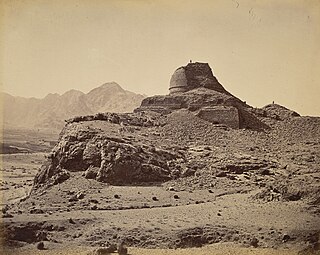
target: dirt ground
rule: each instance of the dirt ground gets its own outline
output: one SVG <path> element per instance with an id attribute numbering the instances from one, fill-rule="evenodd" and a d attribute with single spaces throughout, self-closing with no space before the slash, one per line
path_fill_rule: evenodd
<path id="1" fill-rule="evenodd" d="M 191 255 L 195 254 L 200 255 L 298 255 L 303 253 L 295 250 L 281 249 L 259 248 L 246 248 L 242 247 L 229 243 L 217 244 L 209 245 L 199 248 L 177 249 L 173 250 L 167 249 L 147 249 L 131 247 L 130 246 L 128 254 L 135 255 L 148 255 L 152 254 L 157 255 Z M 59 247 L 58 245 L 49 247 L 48 250 L 43 250 L 39 251 L 33 244 L 14 251 L 4 251 L 4 255 L 18 254 L 33 255 L 71 255 L 75 254 L 80 255 L 87 255 L 93 252 L 94 249 L 90 247 Z M 320 254 L 318 253 L 312 253 L 315 254 Z"/>
<path id="2" fill-rule="evenodd" d="M 2 162 L 0 166 L 1 167 L 0 172 L 1 179 L 0 179 L 2 198 L 2 204 L 9 204 L 14 202 L 28 195 L 32 187 L 34 177 L 45 158 L 46 153 L 20 153 L 18 154 L 1 154 Z"/>
<path id="3" fill-rule="evenodd" d="M 29 243 L 20 248 L 9 249 L 2 254 L 88 254 L 97 247 L 102 247 L 125 238 L 130 243 L 129 254 L 303 254 L 298 252 L 308 247 L 307 238 L 311 231 L 317 231 L 320 227 L 318 216 L 307 211 L 302 201 L 258 203 L 251 198 L 259 190 L 253 190 L 249 192 L 226 192 L 218 189 L 212 193 L 207 190 L 183 191 L 171 191 L 164 186 L 151 187 L 135 186 L 130 187 L 118 186 L 111 186 L 78 177 L 77 185 L 74 184 L 76 177 L 72 179 L 73 183 L 67 181 L 59 185 L 53 186 L 51 191 L 42 195 L 42 200 L 31 199 L 21 202 L 22 206 L 17 208 L 13 218 L 4 218 L 3 223 L 17 235 L 23 228 L 27 232 L 24 237 L 20 236 L 21 241 Z M 185 236 L 187 242 L 196 236 L 195 229 L 201 233 L 213 237 L 212 242 L 222 242 L 212 245 L 207 245 L 197 248 L 178 249 L 174 244 L 175 240 Z M 34 230 L 45 230 L 46 236 L 45 246 L 46 250 L 37 251 L 34 240 L 27 240 Z M 68 193 L 61 195 L 61 190 L 67 190 L 76 193 L 86 190 L 84 198 L 76 202 L 68 202 Z M 252 241 L 255 237 L 258 241 L 259 248 L 252 248 Z M 160 249 L 156 247 L 167 247 L 172 249 Z M 133 246 L 146 247 L 150 249 L 137 248 Z M 157 201 L 152 200 L 153 196 L 157 196 Z M 290 236 L 288 240 L 283 237 Z M 177 194 L 179 198 L 173 198 Z M 42 209 L 38 212 L 34 209 Z"/>

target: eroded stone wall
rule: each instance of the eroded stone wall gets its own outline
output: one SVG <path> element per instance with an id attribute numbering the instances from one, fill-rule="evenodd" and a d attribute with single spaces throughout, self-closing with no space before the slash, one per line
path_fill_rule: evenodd
<path id="1" fill-rule="evenodd" d="M 197 116 L 214 124 L 223 124 L 232 128 L 238 129 L 240 127 L 239 118 L 239 114 L 238 109 L 232 106 L 215 106 L 211 107 L 206 107 L 201 109 L 197 115 Z"/>

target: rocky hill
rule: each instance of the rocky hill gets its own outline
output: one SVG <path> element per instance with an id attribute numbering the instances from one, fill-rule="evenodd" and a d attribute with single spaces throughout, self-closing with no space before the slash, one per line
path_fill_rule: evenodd
<path id="1" fill-rule="evenodd" d="M 35 225 L 17 225 L 7 222 L 9 237 L 7 242 L 21 241 L 30 243 L 40 241 L 39 233 L 45 232 L 47 240 L 65 241 L 97 247 L 110 245 L 120 240 L 130 246 L 148 247 L 183 248 L 222 242 L 232 242 L 255 247 L 273 247 L 315 250 L 319 248 L 320 224 L 319 218 L 320 208 L 319 194 L 320 166 L 320 117 L 303 117 L 295 112 L 277 104 L 268 105 L 260 109 L 254 108 L 232 95 L 217 80 L 206 63 L 193 63 L 178 69 L 180 82 L 175 72 L 169 95 L 145 98 L 134 113 L 102 113 L 76 117 L 69 119 L 62 131 L 58 142 L 36 176 L 31 194 L 17 205 L 4 212 L 22 221 L 31 213 L 34 217 Z M 47 219 L 41 216 L 55 214 L 55 224 L 59 218 L 66 227 L 55 231 L 47 228 Z M 32 238 L 21 235 L 19 231 L 31 230 L 35 233 Z M 67 222 L 66 217 L 76 217 Z"/>
<path id="2" fill-rule="evenodd" d="M 4 124 L 6 128 L 14 127 L 15 128 L 50 128 L 61 129 L 64 124 L 64 120 L 76 116 L 108 111 L 113 112 L 130 112 L 139 105 L 144 96 L 122 89 L 117 83 L 111 82 L 96 88 L 85 94 L 81 91 L 73 90 L 68 91 L 62 95 L 56 94 L 49 94 L 43 99 L 15 97 L 5 93 L 2 94 L 4 105 Z"/>

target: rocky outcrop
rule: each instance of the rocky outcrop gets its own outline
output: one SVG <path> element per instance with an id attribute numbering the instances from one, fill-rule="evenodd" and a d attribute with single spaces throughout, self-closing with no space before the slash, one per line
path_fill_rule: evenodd
<path id="1" fill-rule="evenodd" d="M 294 117 L 298 117 L 300 116 L 297 112 L 290 110 L 285 107 L 278 104 L 270 104 L 265 106 L 261 109 L 265 112 L 265 116 L 272 118 L 278 119 L 279 120 L 283 120 L 288 119 Z"/>
<path id="2" fill-rule="evenodd" d="M 106 121 L 110 123 L 124 125 L 136 126 L 140 127 L 157 126 L 163 125 L 160 120 L 156 118 L 151 115 L 147 115 L 143 113 L 134 114 L 130 113 L 118 113 L 120 114 L 107 112 L 105 113 L 98 113 L 94 115 L 78 116 L 69 119 L 65 121 L 68 124 L 79 122 L 90 121 Z"/>
<path id="3" fill-rule="evenodd" d="M 35 188 L 39 187 L 43 184 L 48 185 L 53 185 L 62 182 L 70 177 L 71 172 L 83 172 L 84 177 L 91 179 L 112 184 L 120 184 L 143 183 L 162 182 L 174 178 L 173 170 L 174 170 L 177 162 L 183 160 L 184 156 L 181 152 L 169 151 L 154 146 L 126 140 L 121 137 L 121 132 L 125 132 L 129 133 L 134 127 L 151 125 L 157 125 L 158 123 L 140 116 L 132 114 L 123 115 L 111 114 L 107 114 L 100 120 L 104 120 L 104 125 L 110 126 L 110 129 L 117 130 L 112 134 L 100 134 L 97 129 L 90 129 L 90 122 L 97 120 L 88 118 L 80 119 L 83 121 L 87 121 L 89 126 L 82 125 L 77 118 L 70 120 L 60 135 L 59 143 L 55 146 L 47 161 L 42 167 L 35 178 Z M 128 116 L 127 120 L 123 116 Z"/>

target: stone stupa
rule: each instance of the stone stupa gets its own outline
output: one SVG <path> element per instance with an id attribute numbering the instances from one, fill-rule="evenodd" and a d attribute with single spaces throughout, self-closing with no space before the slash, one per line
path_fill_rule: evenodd
<path id="1" fill-rule="evenodd" d="M 184 66 L 177 68 L 170 79 L 169 91 L 169 95 L 158 95 L 146 98 L 142 102 L 140 107 L 134 110 L 137 112 L 153 111 L 163 114 L 169 114 L 174 111 L 182 109 L 188 110 L 197 116 L 214 124 L 221 124 L 235 129 L 240 128 L 263 129 L 264 125 L 252 114 L 252 107 L 246 104 L 245 102 L 234 96 L 223 87 L 214 75 L 208 63 L 202 63 L 198 62 L 192 63 L 191 62 Z"/>
<path id="2" fill-rule="evenodd" d="M 185 66 L 179 67 L 173 74 L 170 80 L 170 84 L 169 91 L 170 94 L 181 92 L 185 92 L 197 88 L 202 87 L 210 89 L 222 93 L 228 93 L 218 81 L 213 74 L 211 69 L 208 63 L 200 63 L 198 62 L 192 63 L 191 62 Z"/>

